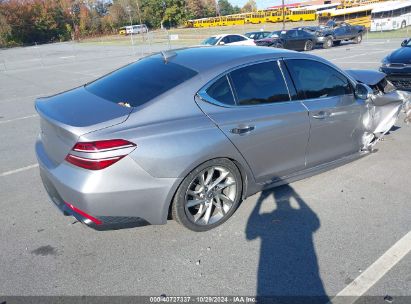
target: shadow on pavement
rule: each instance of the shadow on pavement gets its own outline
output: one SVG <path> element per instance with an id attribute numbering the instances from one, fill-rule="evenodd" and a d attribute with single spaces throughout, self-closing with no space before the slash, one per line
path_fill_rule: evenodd
<path id="1" fill-rule="evenodd" d="M 326 294 L 319 273 L 319 267 L 313 241 L 313 233 L 320 228 L 320 222 L 317 216 L 289 184 L 262 192 L 248 221 L 246 231 L 247 240 L 261 239 L 261 248 L 258 268 L 257 289 L 257 296 L 260 301 L 271 302 L 275 299 L 266 297 L 279 297 L 280 303 L 327 303 L 329 299 Z M 272 194 L 274 198 L 275 210 L 271 212 L 261 213 L 261 207 L 264 201 L 269 199 Z M 291 204 L 299 206 L 294 208 Z"/>

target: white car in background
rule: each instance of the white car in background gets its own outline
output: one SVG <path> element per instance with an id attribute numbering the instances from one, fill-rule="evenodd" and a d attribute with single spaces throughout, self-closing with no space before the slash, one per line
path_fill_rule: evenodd
<path id="1" fill-rule="evenodd" d="M 220 34 L 222 35 L 218 35 L 212 36 L 204 40 L 201 44 L 202 45 L 211 45 L 209 46 L 218 45 L 246 45 L 250 46 L 255 44 L 254 40 L 247 37 L 243 35 L 237 34 Z"/>

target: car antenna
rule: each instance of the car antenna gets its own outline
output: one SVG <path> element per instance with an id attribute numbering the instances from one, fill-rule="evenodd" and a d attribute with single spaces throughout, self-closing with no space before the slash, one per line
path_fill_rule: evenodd
<path id="1" fill-rule="evenodd" d="M 172 51 L 161 51 L 161 55 L 163 56 L 164 62 L 165 63 L 167 64 L 169 59 L 177 55 L 177 53 Z"/>

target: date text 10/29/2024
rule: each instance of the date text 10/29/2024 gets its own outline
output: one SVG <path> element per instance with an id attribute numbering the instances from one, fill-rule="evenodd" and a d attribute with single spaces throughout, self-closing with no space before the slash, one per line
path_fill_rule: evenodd
<path id="1" fill-rule="evenodd" d="M 256 303 L 256 297 L 240 296 L 195 296 L 167 296 L 163 295 L 156 297 L 150 297 L 149 300 L 150 303 L 208 303 Z"/>

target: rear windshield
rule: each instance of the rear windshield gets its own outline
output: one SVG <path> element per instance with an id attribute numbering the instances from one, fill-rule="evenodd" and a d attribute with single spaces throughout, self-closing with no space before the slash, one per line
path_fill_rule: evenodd
<path id="1" fill-rule="evenodd" d="M 197 72 L 180 65 L 171 62 L 165 63 L 162 56 L 146 58 L 115 71 L 91 83 L 86 85 L 86 89 L 92 93 L 107 100 L 117 103 L 121 103 L 128 104 L 133 107 L 140 106 L 191 78 L 197 74 Z"/>

